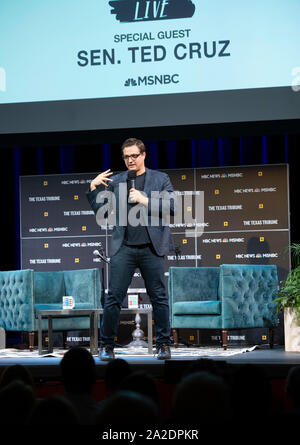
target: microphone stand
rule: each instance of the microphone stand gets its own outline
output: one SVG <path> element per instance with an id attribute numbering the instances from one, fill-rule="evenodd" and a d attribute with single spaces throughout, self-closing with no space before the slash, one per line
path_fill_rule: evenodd
<path id="1" fill-rule="evenodd" d="M 98 250 L 94 250 L 93 254 L 99 257 L 100 258 L 100 262 L 102 262 L 101 273 L 101 304 L 102 308 L 104 308 L 105 300 L 105 295 L 104 276 L 104 271 L 105 265 L 104 263 L 108 264 L 110 263 L 110 259 L 106 257 L 104 253 L 103 248 L 101 248 L 101 254 Z"/>
<path id="2" fill-rule="evenodd" d="M 175 246 L 174 253 L 175 251 L 176 263 L 178 267 L 179 265 L 179 256 L 181 253 L 181 251 L 179 247 L 177 246 Z"/>

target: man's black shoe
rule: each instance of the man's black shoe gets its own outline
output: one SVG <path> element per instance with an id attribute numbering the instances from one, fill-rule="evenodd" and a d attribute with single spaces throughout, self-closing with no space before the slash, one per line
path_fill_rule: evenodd
<path id="1" fill-rule="evenodd" d="M 110 361 L 114 360 L 115 356 L 114 354 L 114 350 L 113 346 L 109 346 L 107 345 L 105 346 L 100 348 L 99 355 L 99 359 L 102 361 Z"/>
<path id="2" fill-rule="evenodd" d="M 157 346 L 157 359 L 162 360 L 172 359 L 171 358 L 170 346 L 167 344 L 162 344 Z"/>

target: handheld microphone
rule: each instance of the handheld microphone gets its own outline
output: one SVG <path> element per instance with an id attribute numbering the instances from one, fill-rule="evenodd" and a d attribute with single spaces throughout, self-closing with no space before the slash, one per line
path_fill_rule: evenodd
<path id="1" fill-rule="evenodd" d="M 110 263 L 110 259 L 105 256 L 104 253 L 100 253 L 98 250 L 94 250 L 93 253 L 94 255 L 99 257 L 103 261 L 106 263 Z"/>
<path id="2" fill-rule="evenodd" d="M 135 188 L 136 176 L 136 170 L 130 170 L 128 173 L 129 189 L 134 188 Z M 132 202 L 128 196 L 128 203 L 134 203 L 133 200 Z"/>
<path id="3" fill-rule="evenodd" d="M 105 290 L 104 279 L 105 281 L 104 274 L 104 265 L 101 269 L 102 276 L 101 285 L 101 304 L 102 308 L 104 308 L 105 302 Z M 102 261 L 109 264 L 110 263 L 110 259 L 105 256 L 103 248 L 101 243 L 100 242 L 100 246 L 101 254 L 97 249 L 93 251 L 93 253 L 94 255 L 99 257 Z"/>

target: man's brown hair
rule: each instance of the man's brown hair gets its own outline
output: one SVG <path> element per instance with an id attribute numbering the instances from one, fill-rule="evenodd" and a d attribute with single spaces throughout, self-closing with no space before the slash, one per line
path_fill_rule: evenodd
<path id="1" fill-rule="evenodd" d="M 140 140 L 135 138 L 129 138 L 125 140 L 122 145 L 121 148 L 122 154 L 124 149 L 124 148 L 129 147 L 135 145 L 139 148 L 140 152 L 140 153 L 144 153 L 146 150 L 145 144 Z"/>

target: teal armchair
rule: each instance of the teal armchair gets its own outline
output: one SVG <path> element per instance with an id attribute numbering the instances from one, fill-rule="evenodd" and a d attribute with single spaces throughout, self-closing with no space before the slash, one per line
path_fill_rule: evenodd
<path id="1" fill-rule="evenodd" d="M 29 348 L 33 351 L 34 341 L 34 333 L 38 328 L 38 310 L 51 310 L 62 309 L 62 296 L 73 296 L 75 300 L 75 309 L 86 309 L 101 308 L 100 300 L 101 294 L 101 286 L 99 268 L 77 270 L 46 272 L 36 272 L 31 269 L 12 271 L 0 271 L 0 327 L 7 331 L 20 331 L 29 333 Z M 70 330 L 89 329 L 89 317 L 69 317 L 59 317 L 53 320 L 53 330 L 60 331 Z M 46 330 L 48 327 L 48 319 L 43 319 L 42 324 L 42 328 Z"/>
<path id="2" fill-rule="evenodd" d="M 273 301 L 275 297 L 274 293 L 278 290 L 277 266 L 273 265 L 235 265 L 222 265 L 218 267 L 170 267 L 168 285 L 170 304 L 170 320 L 175 346 L 178 346 L 178 330 L 183 328 L 202 329 L 216 329 L 221 331 L 221 335 L 223 347 L 226 351 L 228 343 L 228 331 L 235 329 L 258 328 L 265 327 L 270 329 L 270 347 L 273 347 L 274 327 L 278 325 L 278 318 L 276 310 L 276 305 Z"/>

